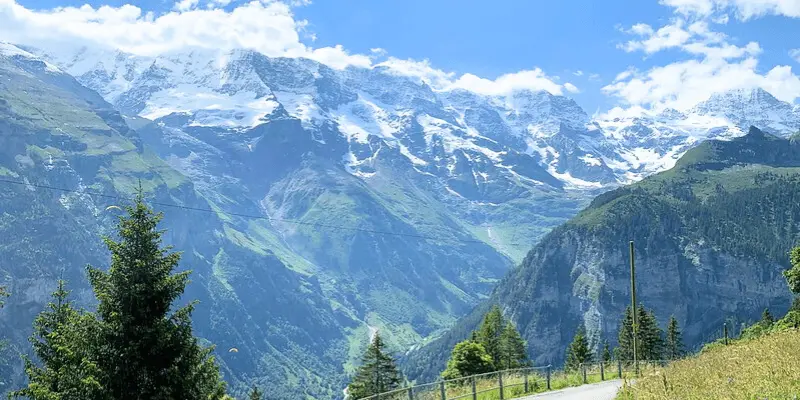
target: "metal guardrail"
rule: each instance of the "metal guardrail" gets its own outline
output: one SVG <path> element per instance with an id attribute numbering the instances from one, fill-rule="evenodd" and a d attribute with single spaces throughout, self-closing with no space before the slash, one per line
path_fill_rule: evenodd
<path id="1" fill-rule="evenodd" d="M 359 399 L 365 400 L 479 400 L 486 398 L 503 400 L 525 395 L 552 390 L 554 381 L 560 382 L 566 381 L 578 384 L 585 384 L 596 381 L 599 375 L 599 382 L 608 379 L 621 379 L 627 372 L 637 375 L 644 371 L 665 367 L 671 360 L 640 360 L 635 364 L 631 361 L 622 360 L 605 363 L 593 363 L 581 364 L 577 369 L 553 371 L 551 365 L 545 366 L 505 370 L 411 386 Z"/>

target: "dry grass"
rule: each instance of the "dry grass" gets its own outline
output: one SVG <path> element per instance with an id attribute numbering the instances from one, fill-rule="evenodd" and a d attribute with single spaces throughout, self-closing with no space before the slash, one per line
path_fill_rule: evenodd
<path id="1" fill-rule="evenodd" d="M 655 371 L 640 378 L 631 386 L 627 385 L 617 399 L 625 400 L 696 400 L 717 399 L 721 400 L 746 399 L 800 399 L 800 330 L 790 329 L 785 331 L 775 332 L 756 339 L 736 342 L 728 346 L 718 347 L 692 358 L 675 362 L 663 370 Z"/>

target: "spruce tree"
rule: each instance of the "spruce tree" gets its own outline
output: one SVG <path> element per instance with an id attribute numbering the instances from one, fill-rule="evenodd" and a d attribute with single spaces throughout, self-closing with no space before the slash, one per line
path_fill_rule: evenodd
<path id="1" fill-rule="evenodd" d="M 604 364 L 609 364 L 612 360 L 612 355 L 610 350 L 608 341 L 604 340 L 603 348 L 602 352 L 601 359 Z"/>
<path id="2" fill-rule="evenodd" d="M 678 323 L 675 317 L 671 316 L 668 324 L 666 342 L 666 357 L 670 360 L 680 359 L 684 354 L 684 346 L 682 340 L 682 334 L 679 328 Z"/>
<path id="3" fill-rule="evenodd" d="M 501 338 L 505 323 L 501 310 L 496 304 L 491 309 L 485 316 L 483 321 L 476 334 L 477 342 L 480 343 L 491 357 L 495 367 L 499 368 L 503 365 L 501 349 Z"/>
<path id="4" fill-rule="evenodd" d="M 618 346 L 615 350 L 617 359 L 627 362 L 633 360 L 633 321 L 630 305 L 625 309 L 618 333 Z"/>
<path id="5" fill-rule="evenodd" d="M 663 332 L 658 326 L 654 313 L 651 311 L 646 311 L 643 305 L 640 305 L 638 309 L 639 313 L 638 317 L 639 329 L 637 333 L 638 337 L 637 346 L 642 349 L 636 348 L 640 355 L 639 359 L 646 360 L 659 360 L 663 358 L 664 344 Z"/>
<path id="6" fill-rule="evenodd" d="M 581 324 L 576 333 L 572 342 L 567 349 L 565 369 L 570 370 L 574 370 L 580 367 L 581 364 L 589 363 L 593 362 L 593 358 L 586 336 L 585 328 Z"/>
<path id="7" fill-rule="evenodd" d="M 766 327 L 770 327 L 775 321 L 774 317 L 772 315 L 768 309 L 769 308 L 765 308 L 762 314 L 761 323 Z"/>
<path id="8" fill-rule="evenodd" d="M 248 396 L 248 400 L 263 400 L 263 394 L 257 386 L 253 386 Z"/>
<path id="9" fill-rule="evenodd" d="M 466 340 L 459 343 L 455 346 L 448 361 L 446 369 L 442 374 L 442 379 L 452 379 L 490 372 L 495 370 L 492 360 L 481 344 L 470 340 Z"/>
<path id="10" fill-rule="evenodd" d="M 28 377 L 28 386 L 11 394 L 12 397 L 25 398 L 32 400 L 86 400 L 109 399 L 99 378 L 100 372 L 90 353 L 92 332 L 95 328 L 94 320 L 91 316 L 77 312 L 68 299 L 68 293 L 63 280 L 59 280 L 57 290 L 52 294 L 53 300 L 47 305 L 47 309 L 38 315 L 34 323 L 34 332 L 30 340 L 33 350 L 41 365 L 38 365 L 25 356 L 25 371 Z"/>
<path id="11" fill-rule="evenodd" d="M 500 342 L 501 364 L 497 369 L 513 369 L 529 366 L 526 347 L 526 343 L 512 323 L 509 321 L 506 325 L 501 335 Z"/>
<path id="12" fill-rule="evenodd" d="M 96 361 L 101 373 L 100 380 L 110 397 L 115 400 L 148 400 L 221 399 L 225 394 L 225 384 L 220 378 L 218 368 L 209 348 L 202 348 L 192 333 L 191 318 L 194 303 L 177 309 L 170 313 L 173 304 L 185 290 L 190 272 L 173 273 L 179 262 L 181 255 L 162 245 L 163 231 L 156 229 L 163 216 L 156 213 L 146 205 L 140 188 L 133 206 L 126 207 L 127 215 L 119 217 L 118 227 L 119 241 L 108 238 L 103 239 L 111 253 L 111 266 L 107 272 L 92 267 L 88 268 L 89 279 L 99 303 L 97 308 Z"/>
<path id="13" fill-rule="evenodd" d="M 362 359 L 362 364 L 358 369 L 352 381 L 348 386 L 348 394 L 354 399 L 359 399 L 394 390 L 401 384 L 401 376 L 395 362 L 394 358 L 385 351 L 385 344 L 379 334 L 376 332 L 372 341 Z"/>

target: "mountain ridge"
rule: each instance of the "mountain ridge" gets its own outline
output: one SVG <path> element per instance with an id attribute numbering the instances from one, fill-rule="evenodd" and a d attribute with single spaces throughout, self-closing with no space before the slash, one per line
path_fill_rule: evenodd
<path id="1" fill-rule="evenodd" d="M 781 273 L 789 266 L 788 253 L 800 238 L 796 225 L 800 218 L 796 200 L 800 194 L 800 148 L 796 142 L 774 136 L 753 127 L 744 136 L 724 141 L 707 141 L 687 152 L 674 168 L 649 177 L 635 184 L 615 189 L 597 197 L 572 219 L 551 231 L 530 251 L 519 267 L 512 270 L 496 287 L 488 301 L 477 308 L 440 339 L 406 356 L 405 365 L 410 376 L 424 380 L 433 378 L 443 366 L 449 349 L 479 323 L 480 317 L 491 304 L 498 304 L 528 340 L 531 358 L 538 364 L 562 363 L 564 351 L 578 326 L 584 325 L 594 351 L 599 350 L 603 340 L 616 344 L 618 324 L 625 308 L 630 304 L 627 240 L 634 240 L 637 258 L 637 294 L 640 302 L 653 309 L 662 326 L 674 314 L 682 327 L 687 346 L 695 347 L 718 333 L 723 321 L 733 328 L 756 319 L 766 307 L 779 313 L 788 309 L 791 297 Z"/>

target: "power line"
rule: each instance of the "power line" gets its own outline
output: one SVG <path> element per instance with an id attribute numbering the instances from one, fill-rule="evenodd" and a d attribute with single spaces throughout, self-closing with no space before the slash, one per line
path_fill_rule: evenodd
<path id="1" fill-rule="evenodd" d="M 244 218 L 261 219 L 307 226 L 318 227 L 342 230 L 348 230 L 383 235 L 397 236 L 433 240 L 452 240 L 432 236 L 404 233 L 383 231 L 353 227 L 347 227 L 328 224 L 313 223 L 287 219 L 277 218 L 273 218 L 268 216 L 224 211 L 218 211 L 208 208 L 203 208 L 153 201 L 152 205 L 186 210 L 241 217 Z M 60 191 L 126 201 L 132 201 L 134 198 L 103 194 L 94 192 L 62 188 L 53 186 L 29 183 L 5 179 L 0 178 L 0 183 L 5 183 L 23 186 L 27 186 L 44 189 Z M 479 243 L 486 244 L 485 242 L 473 239 L 454 239 L 457 241 L 465 243 Z"/>

